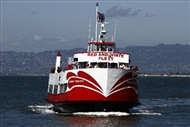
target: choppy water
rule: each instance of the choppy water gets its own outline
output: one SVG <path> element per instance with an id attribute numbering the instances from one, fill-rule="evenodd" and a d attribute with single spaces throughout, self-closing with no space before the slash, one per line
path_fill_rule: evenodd
<path id="1" fill-rule="evenodd" d="M 33 127 L 37 126 L 44 127 L 61 127 L 65 126 L 74 127 L 82 127 L 86 126 L 91 127 L 151 127 L 190 127 L 190 78 L 177 77 L 179 78 L 171 77 L 139 77 L 139 88 L 140 100 L 142 105 L 130 110 L 130 113 L 118 112 L 79 112 L 67 114 L 59 114 L 55 112 L 50 109 L 52 105 L 45 101 L 48 79 L 48 77 L 13 77 L 1 77 L 1 83 L 0 81 L 1 89 L 1 106 L 0 111 L 1 115 L 0 120 L 1 127 L 18 127 L 22 126 Z"/>

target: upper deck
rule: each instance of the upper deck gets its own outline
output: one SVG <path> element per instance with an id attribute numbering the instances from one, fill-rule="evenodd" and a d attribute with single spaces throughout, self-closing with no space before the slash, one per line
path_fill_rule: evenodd
<path id="1" fill-rule="evenodd" d="M 103 51 L 114 52 L 115 50 L 115 43 L 113 42 L 90 42 L 89 41 L 88 46 L 87 52 L 92 52 Z"/>
<path id="2" fill-rule="evenodd" d="M 92 37 L 91 40 L 89 35 L 89 40 L 87 50 L 86 52 L 78 52 L 74 54 L 74 56 L 69 58 L 68 63 L 74 69 L 90 67 L 90 68 L 94 68 L 98 67 L 103 68 L 129 68 L 130 60 L 130 55 L 127 53 L 122 53 L 116 52 L 116 45 L 114 41 L 115 41 L 115 32 L 114 34 L 113 38 L 112 36 L 112 41 L 108 41 L 107 32 L 106 28 L 105 30 L 105 25 L 109 24 L 109 22 L 104 22 L 105 20 L 104 14 L 97 11 L 96 12 L 96 18 L 97 16 L 96 23 L 95 35 L 95 39 L 94 41 Z M 97 35 L 97 25 L 100 25 L 100 29 L 99 27 L 100 32 L 98 36 Z M 116 31 L 116 25 L 115 27 L 115 31 Z"/>
<path id="3" fill-rule="evenodd" d="M 129 54 L 125 53 L 111 52 L 102 52 L 96 51 L 98 52 L 79 52 L 74 54 L 74 62 L 111 62 L 118 63 L 120 62 L 129 64 L 130 62 L 129 58 Z"/>

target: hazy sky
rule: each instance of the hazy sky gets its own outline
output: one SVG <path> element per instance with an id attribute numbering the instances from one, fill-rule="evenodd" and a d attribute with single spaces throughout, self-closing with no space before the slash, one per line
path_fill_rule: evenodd
<path id="1" fill-rule="evenodd" d="M 25 0 L 21 1 L 15 0 L 1 0 L 0 6 L 1 14 L 0 20 L 1 26 L 0 36 L 1 42 L 1 51 L 17 51 L 36 52 L 59 49 L 68 49 L 80 47 L 86 48 L 88 40 L 89 22 L 90 18 L 92 20 L 91 25 L 91 36 L 94 36 L 95 26 L 95 9 L 96 1 L 65 1 L 61 0 L 57 1 L 47 0 L 43 1 L 39 0 L 37 1 L 31 0 L 29 1 Z M 115 1 L 98 1 L 99 5 L 99 12 L 104 13 L 107 21 L 111 23 L 106 27 L 108 31 L 110 40 L 114 32 L 116 18 L 117 22 L 116 43 L 118 48 L 129 46 L 153 46 L 161 43 L 168 44 L 190 44 L 190 1 Z"/>

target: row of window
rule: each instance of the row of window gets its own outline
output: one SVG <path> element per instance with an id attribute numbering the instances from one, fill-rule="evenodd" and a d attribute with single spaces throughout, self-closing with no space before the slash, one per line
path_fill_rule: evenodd
<path id="1" fill-rule="evenodd" d="M 54 85 L 50 84 L 48 89 L 48 93 L 57 94 L 65 93 L 67 89 L 67 83 L 64 84 L 56 85 Z"/>
<path id="2" fill-rule="evenodd" d="M 70 65 L 69 64 L 66 70 L 72 69 L 87 68 L 120 68 L 124 69 L 129 68 L 127 63 L 121 63 L 117 64 L 119 63 L 114 63 L 102 62 L 96 63 L 98 62 L 93 62 L 89 64 L 87 63 L 89 62 L 78 62 L 78 63 Z"/>
<path id="3" fill-rule="evenodd" d="M 107 45 L 103 44 L 99 45 L 91 44 L 91 46 L 90 44 L 88 48 L 90 52 L 91 51 L 114 51 L 114 46 L 112 45 Z"/>

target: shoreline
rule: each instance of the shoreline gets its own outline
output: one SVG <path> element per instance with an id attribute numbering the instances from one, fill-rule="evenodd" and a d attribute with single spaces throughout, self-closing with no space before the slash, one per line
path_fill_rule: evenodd
<path id="1" fill-rule="evenodd" d="M 173 75 L 169 74 L 138 74 L 139 77 L 190 77 L 190 75 L 188 74 L 180 74 L 182 75 L 178 74 L 180 75 L 172 74 Z M 50 75 L 46 74 L 23 74 L 21 75 L 0 75 L 1 76 L 30 76 L 37 77 L 38 76 L 47 77 Z"/>
<path id="2" fill-rule="evenodd" d="M 175 75 L 167 74 L 140 74 L 137 76 L 142 77 L 190 77 L 190 75 L 184 74 L 181 75 L 177 75 L 173 74 Z"/>

